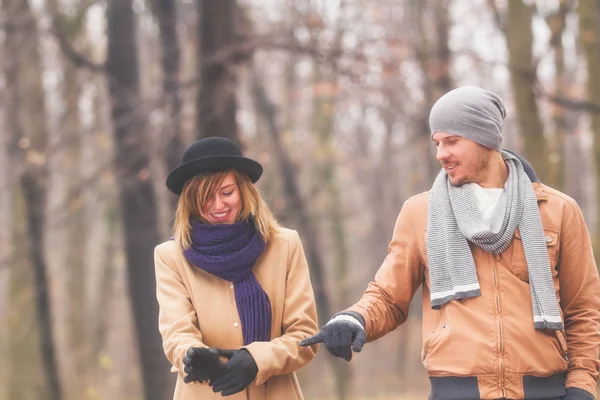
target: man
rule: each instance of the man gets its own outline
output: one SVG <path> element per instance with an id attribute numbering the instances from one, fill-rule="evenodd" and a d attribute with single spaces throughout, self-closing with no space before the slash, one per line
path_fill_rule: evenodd
<path id="1" fill-rule="evenodd" d="M 524 399 L 554 399 L 587 400 L 595 399 L 599 365 L 600 284 L 589 235 L 581 211 L 573 199 L 539 182 L 531 170 L 526 174 L 521 161 L 512 154 L 501 150 L 501 133 L 505 110 L 502 100 L 495 94 L 477 87 L 467 86 L 450 91 L 435 103 L 430 114 L 431 137 L 437 148 L 437 158 L 443 167 L 429 192 L 418 195 L 406 201 L 398 217 L 387 257 L 360 300 L 347 310 L 335 316 L 314 336 L 300 344 L 307 345 L 323 342 L 332 355 L 350 360 L 353 351 L 359 352 L 366 341 L 373 341 L 396 328 L 406 320 L 410 301 L 419 285 L 423 284 L 423 344 L 422 360 L 430 378 L 432 400 Z"/>

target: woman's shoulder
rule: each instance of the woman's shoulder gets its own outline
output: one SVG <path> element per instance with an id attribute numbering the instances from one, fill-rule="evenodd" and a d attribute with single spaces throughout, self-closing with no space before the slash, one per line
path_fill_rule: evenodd
<path id="1" fill-rule="evenodd" d="M 155 255 L 163 259 L 175 259 L 180 250 L 179 246 L 175 240 L 171 239 L 159 244 L 155 248 Z"/>
<path id="2" fill-rule="evenodd" d="M 300 241 L 299 235 L 297 231 L 292 229 L 286 228 L 282 226 L 278 227 L 277 231 L 274 236 L 273 236 L 275 240 L 280 240 L 289 244 L 296 243 Z"/>

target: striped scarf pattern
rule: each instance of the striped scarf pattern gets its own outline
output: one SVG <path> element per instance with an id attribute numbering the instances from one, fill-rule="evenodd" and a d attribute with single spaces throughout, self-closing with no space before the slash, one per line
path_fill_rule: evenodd
<path id="1" fill-rule="evenodd" d="M 475 264 L 469 246 L 468 241 L 491 253 L 501 254 L 512 241 L 517 227 L 521 234 L 528 270 L 535 329 L 563 329 L 563 324 L 554 288 L 543 228 L 534 189 L 519 160 L 507 152 L 501 151 L 510 173 L 506 183 L 506 189 L 499 200 L 491 220 L 489 227 L 484 224 L 470 185 L 454 186 L 450 183 L 446 172 L 442 169 L 436 179 L 430 192 L 426 242 L 430 281 L 431 304 L 433 309 L 439 309 L 449 301 L 476 297 L 481 295 Z"/>

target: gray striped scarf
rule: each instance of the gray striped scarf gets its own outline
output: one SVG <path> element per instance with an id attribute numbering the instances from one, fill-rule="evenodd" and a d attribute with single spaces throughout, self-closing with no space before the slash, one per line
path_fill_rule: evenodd
<path id="1" fill-rule="evenodd" d="M 430 280 L 431 304 L 433 309 L 439 309 L 446 303 L 452 300 L 457 300 L 480 296 L 480 288 L 474 261 L 467 240 L 490 253 L 502 253 L 512 241 L 517 226 L 521 234 L 528 270 L 535 328 L 562 329 L 563 325 L 554 288 L 543 228 L 534 190 L 519 160 L 507 152 L 501 151 L 509 170 L 506 189 L 500 198 L 488 227 L 483 222 L 470 185 L 452 186 L 443 168 L 436 179 L 430 192 L 426 242 Z"/>

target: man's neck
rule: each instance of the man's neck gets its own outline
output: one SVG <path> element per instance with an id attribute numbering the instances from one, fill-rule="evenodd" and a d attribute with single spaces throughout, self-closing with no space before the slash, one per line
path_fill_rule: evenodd
<path id="1" fill-rule="evenodd" d="M 489 169 L 488 168 L 486 179 L 480 182 L 479 185 L 483 188 L 504 188 L 506 181 L 508 178 L 508 168 L 500 152 L 493 151 L 490 156 Z"/>

